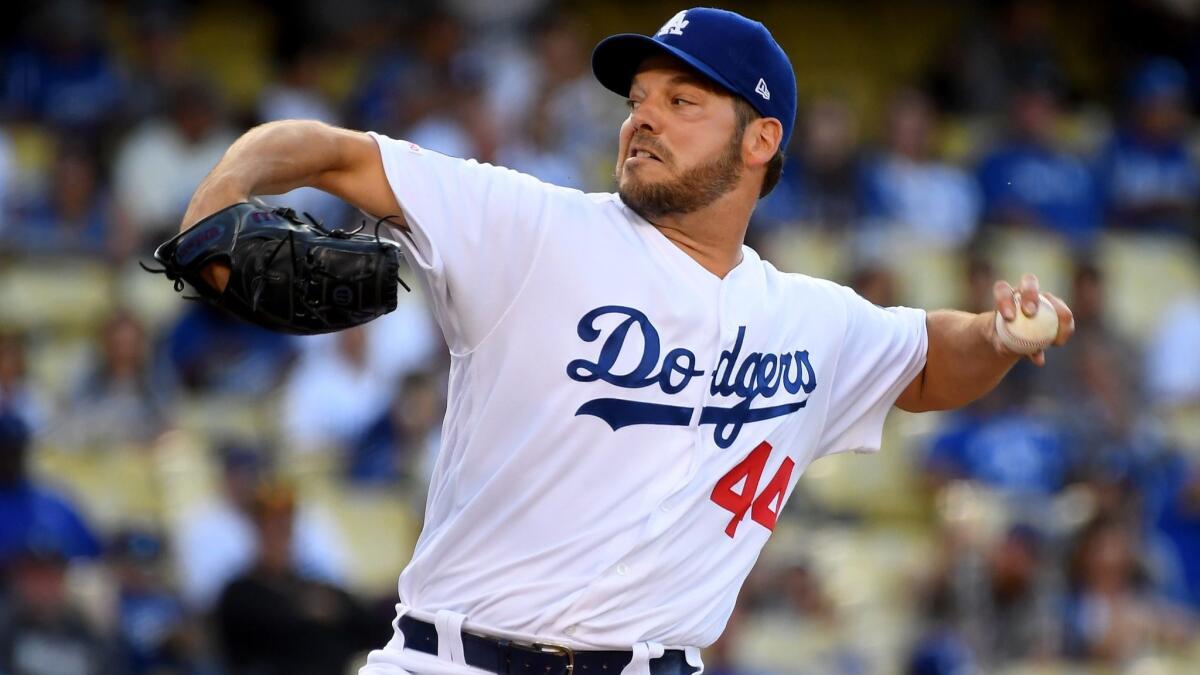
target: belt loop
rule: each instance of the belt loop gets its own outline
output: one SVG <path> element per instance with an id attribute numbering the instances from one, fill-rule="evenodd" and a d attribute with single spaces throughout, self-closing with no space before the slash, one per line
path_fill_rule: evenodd
<path id="1" fill-rule="evenodd" d="M 665 652 L 665 648 L 662 644 L 651 642 L 641 642 L 633 645 L 632 650 L 632 658 L 629 664 L 622 670 L 620 675 L 650 675 L 649 660 L 662 657 Z"/>
<path id="2" fill-rule="evenodd" d="M 387 646 L 392 649 L 401 650 L 405 647 L 405 636 L 400 627 L 400 621 L 409 611 L 409 607 L 402 603 L 395 604 L 396 615 L 392 623 L 393 631 L 393 635 Z"/>
<path id="3" fill-rule="evenodd" d="M 438 637 L 438 658 L 462 665 L 466 665 L 463 646 L 461 628 L 466 618 L 465 615 L 446 610 L 439 610 L 436 615 L 434 623 Z"/>

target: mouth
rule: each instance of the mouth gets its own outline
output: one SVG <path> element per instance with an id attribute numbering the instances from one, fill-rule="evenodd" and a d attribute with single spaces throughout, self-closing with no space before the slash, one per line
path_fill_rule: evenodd
<path id="1" fill-rule="evenodd" d="M 662 163 L 662 159 L 653 152 L 642 146 L 635 145 L 631 145 L 626 160 L 641 159 L 646 159 L 656 161 Z"/>

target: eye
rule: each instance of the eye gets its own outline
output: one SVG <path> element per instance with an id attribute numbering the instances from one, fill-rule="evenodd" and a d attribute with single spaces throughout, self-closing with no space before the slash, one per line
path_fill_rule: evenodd
<path id="1" fill-rule="evenodd" d="M 631 111 L 635 110 L 639 104 L 637 100 L 631 99 L 627 99 L 625 103 L 626 103 L 627 108 Z"/>
<path id="2" fill-rule="evenodd" d="M 672 104 L 678 107 L 680 107 L 693 104 L 693 102 L 689 100 L 682 97 L 676 97 L 672 99 Z"/>

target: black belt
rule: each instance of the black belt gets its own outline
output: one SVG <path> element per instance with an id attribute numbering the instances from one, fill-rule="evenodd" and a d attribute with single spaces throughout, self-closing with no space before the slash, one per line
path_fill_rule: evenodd
<path id="1" fill-rule="evenodd" d="M 499 674 L 576 675 L 618 675 L 632 659 L 632 651 L 605 651 L 595 650 L 577 651 L 559 645 L 543 644 L 525 644 L 461 632 L 465 662 L 470 666 Z M 436 628 L 433 624 L 404 615 L 399 621 L 399 627 L 405 637 L 404 647 L 434 655 L 438 654 L 438 638 Z M 651 675 L 690 675 L 698 669 L 687 663 L 686 656 L 682 650 L 667 650 L 662 657 L 649 660 Z"/>

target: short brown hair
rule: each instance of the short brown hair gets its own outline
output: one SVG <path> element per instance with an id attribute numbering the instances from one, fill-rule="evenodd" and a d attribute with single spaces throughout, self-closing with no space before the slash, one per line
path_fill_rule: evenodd
<path id="1" fill-rule="evenodd" d="M 768 195 L 780 181 L 782 174 L 784 158 L 784 152 L 781 146 L 766 166 L 766 171 L 760 191 L 759 199 Z M 738 96 L 733 97 L 737 126 L 736 134 L 742 134 L 751 121 L 758 119 L 762 116 L 749 102 Z"/>

